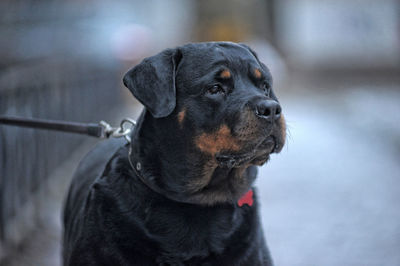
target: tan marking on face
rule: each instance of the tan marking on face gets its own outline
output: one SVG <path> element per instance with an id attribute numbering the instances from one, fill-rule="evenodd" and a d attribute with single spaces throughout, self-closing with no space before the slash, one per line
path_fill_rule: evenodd
<path id="1" fill-rule="evenodd" d="M 260 79 L 262 75 L 260 70 L 258 69 L 254 69 L 254 76 L 259 79 L 259 77 Z"/>
<path id="2" fill-rule="evenodd" d="M 223 150 L 238 151 L 240 147 L 237 140 L 233 137 L 230 130 L 227 125 L 222 125 L 216 132 L 212 133 L 204 133 L 195 138 L 195 142 L 196 146 L 203 152 L 208 154 L 213 155 Z"/>
<path id="3" fill-rule="evenodd" d="M 186 110 L 185 108 L 181 110 L 178 114 L 178 116 L 177 114 L 179 124 L 182 125 L 184 119 L 186 114 Z"/>
<path id="4" fill-rule="evenodd" d="M 226 69 L 227 70 L 222 71 L 220 75 L 221 78 L 227 79 L 231 77 L 231 75 L 230 71 Z"/>
<path id="5" fill-rule="evenodd" d="M 283 144 L 285 143 L 286 137 L 286 123 L 284 115 L 281 112 L 281 114 L 279 122 L 281 126 L 281 131 Z"/>

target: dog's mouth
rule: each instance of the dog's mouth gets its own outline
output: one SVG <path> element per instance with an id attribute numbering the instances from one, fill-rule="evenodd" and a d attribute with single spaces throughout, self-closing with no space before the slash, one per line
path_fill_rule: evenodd
<path id="1" fill-rule="evenodd" d="M 248 149 L 239 153 L 234 153 L 222 152 L 217 154 L 215 158 L 221 168 L 237 168 L 246 165 L 261 165 L 268 161 L 270 154 L 279 150 L 279 146 L 274 136 L 270 135 L 265 139 Z"/>

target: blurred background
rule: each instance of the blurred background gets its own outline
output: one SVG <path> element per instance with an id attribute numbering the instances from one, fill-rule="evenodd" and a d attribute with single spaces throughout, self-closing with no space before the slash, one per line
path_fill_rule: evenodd
<path id="1" fill-rule="evenodd" d="M 289 134 L 286 147 L 279 155 L 274 155 L 269 163 L 261 168 L 257 183 L 262 207 L 261 212 L 267 241 L 277 266 L 328 266 L 332 265 L 371 266 L 400 266 L 400 2 L 395 0 L 218 0 L 149 0 L 145 1 L 77 0 L 66 1 L 1 0 L 0 8 L 0 114 L 88 122 L 106 119 L 115 125 L 124 116 L 136 118 L 142 108 L 121 84 L 121 76 L 144 57 L 154 54 L 165 48 L 198 41 L 232 41 L 248 43 L 270 68 L 274 77 L 275 91 L 280 99 L 288 124 Z M 0 265 L 60 265 L 61 214 L 62 202 L 73 172 L 82 156 L 98 141 L 87 137 L 0 125 Z"/>

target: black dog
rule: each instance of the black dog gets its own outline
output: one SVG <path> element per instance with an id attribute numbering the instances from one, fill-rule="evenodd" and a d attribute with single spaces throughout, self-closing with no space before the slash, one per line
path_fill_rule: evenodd
<path id="1" fill-rule="evenodd" d="M 228 42 L 208 43 L 190 44 L 174 49 L 169 49 L 145 60 L 127 73 L 124 78 L 124 83 L 134 95 L 145 107 L 139 119 L 130 144 L 122 140 L 107 141 L 95 148 L 80 164 L 72 182 L 64 212 L 64 238 L 63 255 L 64 265 L 268 265 L 272 264 L 265 242 L 257 211 L 257 201 L 251 187 L 257 173 L 257 166 L 268 161 L 270 153 L 281 151 L 285 138 L 285 123 L 278 100 L 272 90 L 271 76 L 267 68 L 247 46 Z"/>

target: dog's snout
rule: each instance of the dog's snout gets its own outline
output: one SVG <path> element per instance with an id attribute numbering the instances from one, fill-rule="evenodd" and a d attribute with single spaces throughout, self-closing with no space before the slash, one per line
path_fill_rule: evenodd
<path id="1" fill-rule="evenodd" d="M 280 118 L 281 114 L 281 108 L 278 102 L 274 100 L 264 100 L 259 102 L 258 102 L 257 106 L 256 104 L 255 112 L 257 116 L 267 119 L 277 120 Z"/>

